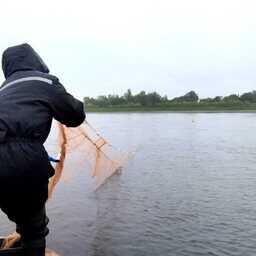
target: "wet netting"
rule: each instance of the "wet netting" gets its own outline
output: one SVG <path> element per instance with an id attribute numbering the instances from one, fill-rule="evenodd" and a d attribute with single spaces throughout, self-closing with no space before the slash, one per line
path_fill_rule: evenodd
<path id="1" fill-rule="evenodd" d="M 127 155 L 118 150 L 111 145 L 101 136 L 97 132 L 86 120 L 82 125 L 76 128 L 68 128 L 57 122 L 53 123 L 49 137 L 45 144 L 45 147 L 52 161 L 57 161 L 55 164 L 55 175 L 50 179 L 49 186 L 49 197 L 51 196 L 54 189 L 59 180 L 67 180 L 76 173 L 81 171 L 86 172 L 95 179 L 95 189 L 99 188 L 107 179 L 117 172 L 119 172 L 127 159 Z"/>
<path id="2" fill-rule="evenodd" d="M 55 171 L 55 175 L 50 179 L 48 187 L 49 193 L 48 199 L 51 197 L 58 182 L 62 180 L 70 179 L 72 176 L 81 171 L 88 173 L 94 180 L 95 189 L 97 189 L 103 184 L 113 175 L 121 170 L 122 167 L 128 159 L 128 155 L 115 148 L 107 142 L 104 138 L 100 136 L 94 128 L 86 121 L 81 126 L 74 128 L 68 128 L 54 120 L 50 133 L 45 145 L 44 145 L 49 155 L 49 159 L 53 164 Z M 6 249 L 12 247 L 20 238 L 18 234 L 15 232 L 7 237 L 0 237 L 3 241 L 0 246 L 0 250 Z"/>

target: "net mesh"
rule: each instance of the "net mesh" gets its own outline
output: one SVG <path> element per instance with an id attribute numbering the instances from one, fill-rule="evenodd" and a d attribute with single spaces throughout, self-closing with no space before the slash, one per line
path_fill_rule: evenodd
<path id="1" fill-rule="evenodd" d="M 103 184 L 107 179 L 120 170 L 127 159 L 127 155 L 116 149 L 111 145 L 102 137 L 98 133 L 87 121 L 77 128 L 68 128 L 56 122 L 53 123 L 49 137 L 45 145 L 47 151 L 51 157 L 57 158 L 59 162 L 55 164 L 55 175 L 50 179 L 49 186 L 49 198 L 51 195 L 56 185 L 60 179 L 68 179 L 77 172 L 82 171 L 89 172 L 90 176 L 95 178 L 95 188 L 97 188 Z"/>

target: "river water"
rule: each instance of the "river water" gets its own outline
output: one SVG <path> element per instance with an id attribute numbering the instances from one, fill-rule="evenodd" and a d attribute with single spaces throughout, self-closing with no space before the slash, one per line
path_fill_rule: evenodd
<path id="1" fill-rule="evenodd" d="M 105 137 L 114 145 L 126 151 L 133 153 L 133 157 L 123 170 L 122 174 L 112 177 L 109 182 L 96 192 L 92 189 L 91 180 L 87 172 L 81 172 L 69 181 L 59 184 L 53 198 L 47 205 L 51 232 L 48 238 L 48 245 L 63 255 L 87 256 L 165 256 L 234 255 L 256 255 L 256 114 L 252 113 L 133 113 L 89 114 L 87 120 Z M 10 232 L 14 227 L 2 213 L 0 217 L 1 233 Z"/>

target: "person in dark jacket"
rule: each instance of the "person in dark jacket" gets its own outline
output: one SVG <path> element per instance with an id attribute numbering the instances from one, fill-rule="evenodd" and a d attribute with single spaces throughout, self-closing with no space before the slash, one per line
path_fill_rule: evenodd
<path id="1" fill-rule="evenodd" d="M 50 131 L 52 120 L 53 118 L 65 125 L 69 127 L 75 127 L 81 124 L 85 118 L 83 104 L 68 93 L 61 84 L 57 77 L 49 74 L 49 69 L 30 45 L 26 44 L 22 44 L 5 49 L 2 58 L 2 67 L 6 80 L 0 88 L 0 207 L 10 220 L 16 223 L 17 231 L 21 236 L 21 242 L 24 249 L 24 255 L 29 256 L 41 256 L 45 254 L 45 238 L 49 231 L 47 227 L 48 219 L 45 212 L 45 204 L 48 194 L 48 179 L 54 174 L 54 170 L 48 159 L 48 155 L 43 145 Z"/>

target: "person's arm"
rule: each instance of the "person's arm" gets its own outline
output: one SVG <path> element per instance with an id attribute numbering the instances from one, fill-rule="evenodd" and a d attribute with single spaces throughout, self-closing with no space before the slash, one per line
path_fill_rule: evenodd
<path id="1" fill-rule="evenodd" d="M 83 103 L 79 100 L 75 98 L 67 92 L 63 86 L 57 80 L 52 86 L 51 84 L 51 88 L 49 91 L 50 105 L 54 119 L 67 126 L 68 127 L 74 127 L 78 126 L 84 121 L 85 117 L 84 107 Z"/>

